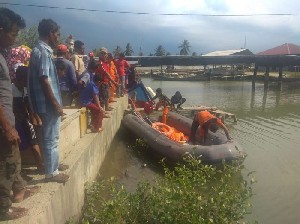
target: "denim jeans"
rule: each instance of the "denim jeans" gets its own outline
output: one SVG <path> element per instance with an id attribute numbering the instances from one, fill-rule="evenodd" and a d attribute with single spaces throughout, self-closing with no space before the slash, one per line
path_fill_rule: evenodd
<path id="1" fill-rule="evenodd" d="M 59 115 L 53 111 L 49 111 L 49 112 L 45 114 L 46 113 L 39 114 L 42 120 L 42 135 L 43 133 L 42 141 L 43 149 L 44 161 L 46 178 L 48 178 L 54 176 L 58 174 L 59 156 L 58 149 L 59 143 L 60 127 L 61 119 Z"/>

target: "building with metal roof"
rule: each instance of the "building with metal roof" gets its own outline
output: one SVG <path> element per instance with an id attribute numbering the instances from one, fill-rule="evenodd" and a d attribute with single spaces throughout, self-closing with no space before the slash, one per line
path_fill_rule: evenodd
<path id="1" fill-rule="evenodd" d="M 249 49 L 245 49 L 243 47 L 242 49 L 232 50 L 216 51 L 212 52 L 202 55 L 203 56 L 224 56 L 241 55 L 253 55 L 253 54 Z"/>

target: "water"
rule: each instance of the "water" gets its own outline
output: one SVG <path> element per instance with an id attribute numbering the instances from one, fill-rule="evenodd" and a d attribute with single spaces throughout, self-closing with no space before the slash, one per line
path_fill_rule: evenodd
<path id="1" fill-rule="evenodd" d="M 284 84 L 282 91 L 278 91 L 275 84 L 271 85 L 266 93 L 263 88 L 263 84 L 256 83 L 255 95 L 251 91 L 251 82 L 224 82 L 220 81 L 204 82 L 178 82 L 154 81 L 148 78 L 143 78 L 143 83 L 147 86 L 151 86 L 154 90 L 159 87 L 169 96 L 173 95 L 178 89 L 187 100 L 186 106 L 191 105 L 217 106 L 219 109 L 236 114 L 239 122 L 235 123 L 228 121 L 227 125 L 231 134 L 243 147 L 248 155 L 244 163 L 248 171 L 254 171 L 257 182 L 254 186 L 255 196 L 252 197 L 253 211 L 249 218 L 265 224 L 290 224 L 299 223 L 300 217 L 299 209 L 300 205 L 300 195 L 299 191 L 300 181 L 300 140 L 299 136 L 300 126 L 300 83 Z M 122 132 L 117 137 L 100 172 L 105 176 L 118 176 L 123 184 L 131 190 L 140 179 L 152 179 L 158 172 L 158 168 L 149 162 L 149 158 L 134 154 L 126 149 L 128 144 L 127 137 Z M 145 168 L 143 164 L 148 164 Z"/>

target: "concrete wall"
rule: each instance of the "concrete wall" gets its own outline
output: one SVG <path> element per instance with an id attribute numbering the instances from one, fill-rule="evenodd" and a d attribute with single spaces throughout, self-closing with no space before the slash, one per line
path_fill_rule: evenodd
<path id="1" fill-rule="evenodd" d="M 128 105 L 128 101 L 127 97 L 123 97 L 117 99 L 113 106 L 115 109 L 111 112 L 111 118 L 105 118 L 103 125 L 104 131 L 97 134 L 93 133 L 89 133 L 80 138 L 79 119 L 79 114 L 78 110 L 72 111 L 65 110 L 68 114 L 67 118 L 63 121 L 61 129 L 60 150 L 60 162 L 70 165 L 70 168 L 64 172 L 70 175 L 70 179 L 65 185 L 56 183 L 44 183 L 44 175 L 32 175 L 34 179 L 29 183 L 39 185 L 42 187 L 40 192 L 18 204 L 12 205 L 29 208 L 29 215 L 23 218 L 7 223 L 26 223 L 30 224 L 41 223 L 62 224 L 72 218 L 75 220 L 79 218 L 84 201 L 84 188 L 86 182 L 93 181 L 96 177 L 107 152 L 114 137 L 120 126 L 124 111 Z"/>

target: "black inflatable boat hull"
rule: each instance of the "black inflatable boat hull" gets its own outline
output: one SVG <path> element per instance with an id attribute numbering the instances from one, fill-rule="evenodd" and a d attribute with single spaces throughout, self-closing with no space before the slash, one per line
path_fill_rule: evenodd
<path id="1" fill-rule="evenodd" d="M 174 162 L 178 162 L 182 160 L 183 156 L 188 153 L 197 156 L 201 156 L 202 163 L 209 164 L 217 164 L 222 163 L 222 161 L 228 162 L 244 158 L 245 154 L 241 147 L 234 141 L 227 143 L 224 135 L 218 136 L 213 133 L 210 133 L 210 140 L 218 145 L 212 145 L 208 146 L 198 145 L 181 144 L 170 139 L 166 136 L 157 131 L 144 121 L 137 117 L 131 114 L 128 114 L 123 117 L 122 124 L 135 134 L 136 136 L 145 140 L 150 146 L 153 151 L 163 157 L 169 159 Z M 173 112 L 169 112 L 167 122 L 167 124 L 188 135 L 189 135 L 192 122 L 192 120 L 188 118 Z"/>

